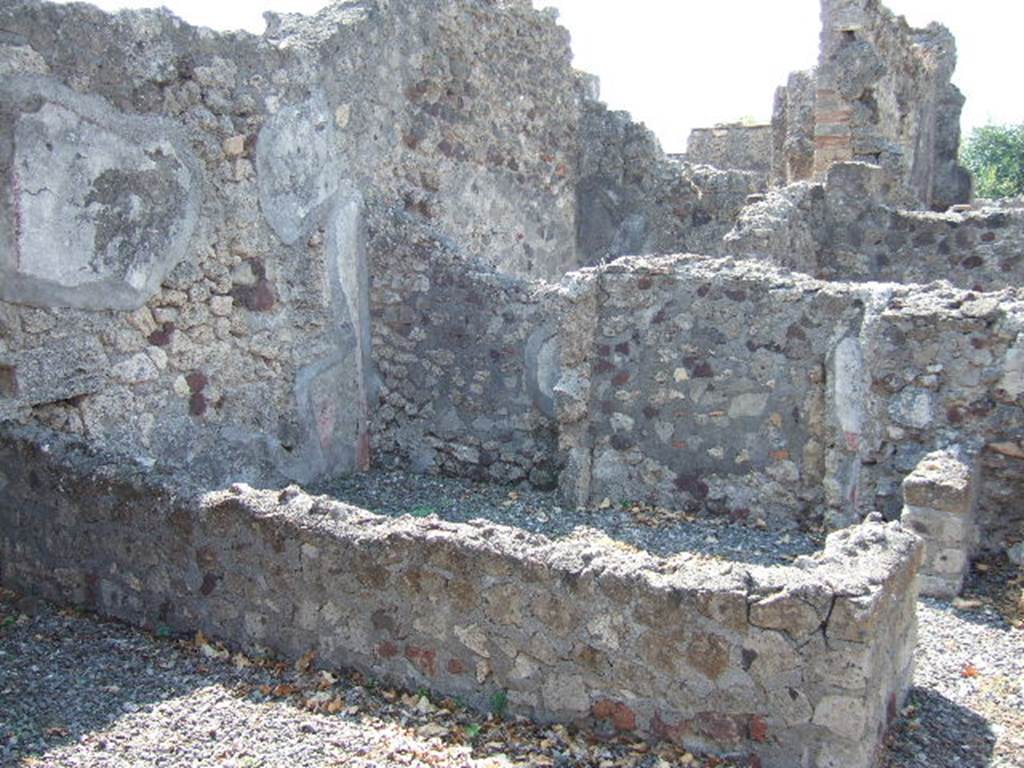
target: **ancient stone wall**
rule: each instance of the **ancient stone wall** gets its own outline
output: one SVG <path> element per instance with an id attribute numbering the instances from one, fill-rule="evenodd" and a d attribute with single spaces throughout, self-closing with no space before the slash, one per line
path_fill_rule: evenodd
<path id="1" fill-rule="evenodd" d="M 527 4 L 437 1 L 334 5 L 314 17 L 272 16 L 265 36 L 198 30 L 161 11 L 105 14 L 88 6 L 7 0 L 0 5 L 2 88 L 0 167 L 0 418 L 29 419 L 213 477 L 307 479 L 322 472 L 352 470 L 367 464 L 369 411 L 377 403 L 370 351 L 369 295 L 362 234 L 370 209 L 402 207 L 482 263 L 509 274 L 557 276 L 574 264 L 578 105 L 566 31 Z"/>
<path id="2" fill-rule="evenodd" d="M 1006 551 L 1024 540 L 1024 505 L 1018 503 L 1024 493 L 1024 434 L 1019 430 L 1008 430 L 1005 439 L 998 439 L 986 443 L 978 458 L 980 465 L 979 497 L 977 515 L 977 525 L 983 536 L 978 548 L 983 551 L 998 552 Z"/>
<path id="3" fill-rule="evenodd" d="M 959 115 L 964 99 L 950 81 L 956 62 L 955 41 L 947 29 L 935 23 L 924 29 L 913 29 L 876 0 L 822 0 L 823 31 L 815 86 L 814 175 L 820 179 L 835 162 L 862 161 L 883 166 L 894 180 L 894 201 L 904 197 L 912 206 L 943 211 L 952 204 L 969 202 L 970 178 L 958 164 Z"/>
<path id="4" fill-rule="evenodd" d="M 379 406 L 374 415 L 373 443 L 375 465 L 471 477 L 475 479 L 509 483 L 528 480 L 537 487 L 553 488 L 557 480 L 557 439 L 552 388 L 557 371 L 560 310 L 557 293 L 551 286 L 519 280 L 468 263 L 414 217 L 393 212 L 373 218 L 369 246 L 373 286 L 371 307 L 374 355 L 380 382 Z"/>
<path id="5" fill-rule="evenodd" d="M 873 321 L 862 333 L 861 349 L 866 377 L 865 423 L 868 427 L 857 440 L 861 479 L 854 486 L 862 508 L 870 506 L 894 517 L 901 504 L 900 483 L 929 452 L 960 445 L 970 452 L 982 454 L 978 516 L 983 548 L 998 550 L 1022 533 L 1021 516 L 1014 506 L 997 500 L 1007 498 L 1020 484 L 1011 471 L 1019 467 L 1019 459 L 1013 459 L 1024 432 L 1021 334 L 1024 308 L 1017 293 L 981 294 L 938 286 L 926 291 L 898 287 L 879 297 Z"/>
<path id="6" fill-rule="evenodd" d="M 894 205 L 943 211 L 955 204 L 970 202 L 971 178 L 958 162 L 960 134 L 959 118 L 965 100 L 950 80 L 956 64 L 956 43 L 947 29 L 935 23 L 924 29 L 912 29 L 903 17 L 897 17 L 877 0 L 823 0 L 821 44 L 817 68 L 791 74 L 786 84 L 776 91 L 770 128 L 743 131 L 741 126 L 722 126 L 693 132 L 689 159 L 724 168 L 752 168 L 770 171 L 770 182 L 777 187 L 809 180 L 822 181 L 835 163 L 864 162 L 882 167 L 888 179 L 887 201 Z"/>
<path id="7" fill-rule="evenodd" d="M 771 125 L 750 125 L 737 123 L 717 125 L 711 128 L 700 128 L 692 130 L 688 138 L 686 158 L 689 163 L 709 165 L 722 169 L 731 169 L 751 171 L 767 175 L 771 169 L 773 145 L 773 134 Z"/>
<path id="8" fill-rule="evenodd" d="M 775 95 L 772 118 L 772 185 L 781 186 L 811 179 L 814 169 L 814 127 L 815 71 L 797 72 L 790 74 L 786 85 L 778 88 Z"/>
<path id="9" fill-rule="evenodd" d="M 391 302 L 375 308 L 375 333 L 386 403 L 376 436 L 380 462 L 478 478 L 530 480 L 543 488 L 558 484 L 568 504 L 639 500 L 689 512 L 844 525 L 877 508 L 894 519 L 903 507 L 900 484 L 926 454 L 962 443 L 983 457 L 978 517 L 987 547 L 999 549 L 1020 534 L 1020 520 L 1000 509 L 1020 484 L 1014 479 L 1024 437 L 1017 354 L 1021 306 L 1015 293 L 977 294 L 940 285 L 923 288 L 887 284 L 825 283 L 759 263 L 691 256 L 627 259 L 569 274 L 556 286 L 544 288 L 465 269 L 462 263 L 446 273 L 437 243 L 426 239 L 419 255 L 384 239 L 381 250 L 419 268 L 384 270 L 393 275 L 412 274 L 419 287 L 388 281 Z M 495 432 L 495 412 L 506 426 Z"/>
<path id="10" fill-rule="evenodd" d="M 729 253 L 767 258 L 776 263 L 826 280 L 925 283 L 940 279 L 980 292 L 1019 286 L 1024 275 L 1024 209 L 987 207 L 938 213 L 902 209 L 886 204 L 889 195 L 884 172 L 869 165 L 844 163 L 833 166 L 823 184 L 798 184 L 769 192 L 762 201 L 751 203 L 740 213 L 735 228 L 725 236 L 725 250 Z"/>
<path id="11" fill-rule="evenodd" d="M 624 260 L 567 276 L 560 287 L 569 307 L 560 337 L 561 365 L 554 388 L 563 472 L 560 487 L 571 502 L 641 500 L 692 512 L 821 520 L 838 528 L 877 508 L 893 519 L 902 507 L 900 484 L 926 454 L 961 443 L 991 458 L 992 470 L 982 474 L 979 516 L 988 546 L 999 549 L 1020 526 L 1000 512 L 996 499 L 1011 494 L 1024 423 L 1018 353 L 1023 308 L 1016 293 L 979 294 L 940 285 L 921 288 L 886 284 L 825 283 L 753 262 L 681 256 Z"/>
<path id="12" fill-rule="evenodd" d="M 580 152 L 577 193 L 577 244 L 579 265 L 594 265 L 623 255 L 662 254 L 685 252 L 720 254 L 722 237 L 728 232 L 749 195 L 765 190 L 765 174 L 695 165 L 666 157 L 652 133 L 645 126 L 633 122 L 627 113 L 611 111 L 603 104 L 583 96 L 580 124 Z"/>
<path id="13" fill-rule="evenodd" d="M 803 510 L 818 515 L 823 501 L 824 458 L 831 431 L 827 426 L 826 361 L 838 339 L 858 331 L 864 308 L 846 292 L 800 277 L 791 277 L 752 262 L 744 263 L 694 257 L 672 257 L 663 259 L 620 260 L 594 273 L 591 288 L 598 298 L 591 345 L 586 356 L 590 366 L 587 441 L 576 449 L 590 455 L 589 500 L 629 499 L 731 515 L 794 518 Z"/>
<path id="14" fill-rule="evenodd" d="M 11 138 L 0 158 L 6 194 L 0 216 L 0 416 L 38 422 L 214 476 L 300 479 L 367 466 L 371 417 L 382 381 L 391 399 L 423 404 L 423 385 L 396 380 L 395 356 L 423 353 L 378 332 L 379 354 L 371 353 L 370 303 L 404 314 L 422 276 L 377 258 L 369 281 L 363 242 L 365 220 L 401 209 L 459 259 L 523 278 L 556 278 L 574 266 L 633 251 L 715 250 L 749 193 L 762 187 L 753 175 L 680 165 L 666 159 L 649 131 L 597 103 L 593 82 L 571 70 L 567 32 L 523 2 L 433 0 L 335 5 L 312 17 L 271 15 L 264 36 L 198 30 L 161 11 L 109 15 L 87 7 L 9 0 L 1 4 L 4 135 Z M 518 360 L 496 362 L 493 382 L 456 385 L 472 404 L 429 443 L 465 427 L 465 446 L 436 453 L 401 432 L 387 402 L 377 423 L 381 455 L 416 457 L 413 466 L 460 468 L 503 480 L 528 475 L 550 484 L 552 434 L 525 395 L 527 376 Z M 508 407 L 514 444 L 491 470 L 494 436 L 477 413 L 495 385 L 518 378 L 518 401 Z M 81 45 L 67 46 L 60 35 L 87 28 Z M 458 298 L 437 293 L 414 300 L 428 304 Z M 436 403 L 438 421 L 456 411 Z M 436 358 L 448 342 L 435 333 Z"/>
<path id="15" fill-rule="evenodd" d="M 386 518 L 298 491 L 258 492 L 243 486 L 205 494 L 121 456 L 113 456 L 52 433 L 7 430 L 0 442 L 0 578 L 5 584 L 149 627 L 188 633 L 198 630 L 252 653 L 275 652 L 293 658 L 314 650 L 317 666 L 354 668 L 409 688 L 424 687 L 482 707 L 498 691 L 506 692 L 510 712 L 546 721 L 573 722 L 608 733 L 628 731 L 720 753 L 755 756 L 767 768 L 786 768 L 795 764 L 856 768 L 873 766 L 887 725 L 898 713 L 911 680 L 919 541 L 893 524 L 869 523 L 831 535 L 822 553 L 776 568 L 701 560 L 658 558 L 586 533 L 560 542 L 494 525 Z"/>

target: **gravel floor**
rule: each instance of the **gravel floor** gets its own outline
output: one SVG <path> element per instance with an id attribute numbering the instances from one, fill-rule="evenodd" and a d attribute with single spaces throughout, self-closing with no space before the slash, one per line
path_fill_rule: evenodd
<path id="1" fill-rule="evenodd" d="M 453 701 L 430 701 L 420 692 L 393 691 L 357 675 L 319 673 L 308 659 L 294 666 L 236 656 L 204 638 L 159 638 L 123 625 L 0 591 L 0 766 L 241 766 L 269 768 L 273 766 L 572 766 L 662 768 L 673 766 L 731 766 L 727 762 L 630 741 L 596 742 L 562 727 L 547 728 L 466 710 Z M 1019 601 L 1019 574 L 1003 561 L 975 572 L 964 599 L 951 604 L 925 599 L 920 602 L 916 682 L 906 711 L 891 733 L 884 768 L 943 768 L 947 766 L 1024 768 L 1024 629 L 1011 627 L 995 608 Z M 624 509 L 556 510 L 551 496 L 444 480 L 393 475 L 373 475 L 316 489 L 385 514 L 437 515 L 454 521 L 482 517 L 554 536 L 567 535 L 578 524 L 600 529 L 613 537 L 664 555 L 684 551 L 748 562 L 782 562 L 817 547 L 816 537 L 796 530 L 761 530 L 756 522 L 685 522 L 667 511 L 632 505 Z"/>
<path id="2" fill-rule="evenodd" d="M 257 768 L 304 766 L 597 766 L 603 768 L 731 765 L 672 749 L 652 750 L 640 743 L 593 743 L 567 729 L 539 727 L 481 716 L 448 701 L 429 702 L 421 694 L 388 690 L 354 675 L 327 675 L 270 662 L 252 663 L 203 640 L 158 638 L 129 627 L 0 591 L 0 766 L 229 766 Z M 905 717 L 894 730 L 884 768 L 1018 767 L 1024 764 L 1024 631 L 1009 628 L 991 608 L 959 610 L 940 602 L 922 599 L 919 608 L 921 631 L 915 687 Z"/>
<path id="3" fill-rule="evenodd" d="M 792 527 L 769 527 L 765 520 L 695 519 L 674 511 L 635 503 L 613 506 L 608 502 L 589 509 L 560 508 L 555 494 L 519 490 L 456 479 L 398 473 L 367 473 L 340 478 L 311 490 L 384 515 L 437 516 L 448 521 L 463 522 L 476 518 L 525 529 L 554 538 L 569 536 L 577 526 L 598 529 L 611 538 L 663 556 L 687 552 L 694 555 L 754 564 L 779 564 L 821 548 L 822 536 Z"/>
<path id="4" fill-rule="evenodd" d="M 709 762 L 672 747 L 653 748 L 639 741 L 592 742 L 561 726 L 547 728 L 469 711 L 450 700 L 430 702 L 423 693 L 390 690 L 354 674 L 337 676 L 297 665 L 254 661 L 228 652 L 201 637 L 194 639 L 159 638 L 124 625 L 52 606 L 0 590 L 0 766 L 83 766 L 285 768 L 321 766 L 418 766 L 501 768 L 512 766 L 581 766 L 659 768 L 670 766 L 730 766 L 728 762 Z"/>

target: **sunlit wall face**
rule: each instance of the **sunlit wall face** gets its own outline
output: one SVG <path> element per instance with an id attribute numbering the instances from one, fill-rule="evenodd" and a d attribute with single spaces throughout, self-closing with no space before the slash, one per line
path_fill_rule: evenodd
<path id="1" fill-rule="evenodd" d="M 814 66 L 817 56 L 819 29 L 819 0 L 787 0 L 783 3 L 766 3 L 759 0 L 718 0 L 704 3 L 645 0 L 533 0 L 536 7 L 554 6 L 572 35 L 576 67 L 601 76 L 603 100 L 616 109 L 626 109 L 656 132 L 667 152 L 683 152 L 690 129 L 748 118 L 761 121 L 770 119 L 774 90 L 785 82 L 789 72 Z M 1024 102 L 1006 97 L 1015 68 L 1011 57 L 1019 43 L 1015 38 L 1024 23 L 1024 4 L 999 0 L 885 0 L 888 7 L 918 27 L 937 19 L 951 29 L 958 40 L 959 62 L 954 81 L 968 97 L 962 120 L 965 133 L 978 124 L 1024 122 Z M 218 29 L 245 29 L 259 34 L 264 30 L 263 10 L 310 13 L 325 5 L 324 0 L 228 0 L 218 3 L 196 0 L 96 0 L 95 4 L 107 10 L 163 4 L 190 22 Z"/>

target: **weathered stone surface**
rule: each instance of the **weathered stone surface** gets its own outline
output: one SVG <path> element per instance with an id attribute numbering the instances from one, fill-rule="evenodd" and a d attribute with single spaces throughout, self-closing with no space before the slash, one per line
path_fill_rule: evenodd
<path id="1" fill-rule="evenodd" d="M 903 493 L 906 504 L 918 507 L 966 515 L 973 512 L 975 469 L 956 451 L 940 451 L 924 457 L 903 481 Z"/>
<path id="2" fill-rule="evenodd" d="M 979 538 L 976 515 L 979 480 L 977 455 L 958 446 L 951 449 L 932 453 L 924 457 L 902 483 L 904 505 L 901 520 L 906 527 L 921 536 L 925 544 L 925 552 L 920 573 L 921 593 L 950 599 L 960 592 L 970 563 L 969 559 L 977 547 Z"/>
<path id="3" fill-rule="evenodd" d="M 976 541 L 957 473 L 923 478 L 922 457 L 961 442 L 983 469 L 977 514 L 989 547 L 1018 542 L 1024 430 L 1020 210 L 1007 205 L 937 214 L 907 209 L 961 198 L 950 38 L 939 27 L 914 33 L 874 3 L 825 0 L 823 66 L 778 93 L 772 150 L 744 151 L 754 171 L 717 169 L 665 156 L 649 130 L 598 102 L 595 82 L 572 71 L 567 32 L 523 0 L 498 3 L 428 0 L 329 5 L 315 17 L 271 16 L 265 36 L 201 32 L 161 11 L 107 15 L 88 7 L 21 0 L 0 6 L 0 184 L 0 418 L 58 429 L 9 437 L 0 482 L 0 564 L 4 578 L 139 622 L 159 620 L 296 655 L 316 645 L 323 658 L 412 685 L 469 696 L 478 706 L 503 689 L 514 712 L 758 756 L 764 765 L 868 765 L 887 715 L 910 685 L 915 570 L 924 557 L 924 589 L 951 588 Z M 561 490 L 568 503 L 639 500 L 692 514 L 841 527 L 877 508 L 927 539 L 923 556 L 913 535 L 877 520 L 831 535 L 824 552 L 789 569 L 713 568 L 623 552 L 588 534 L 561 544 L 493 528 L 385 520 L 289 490 L 276 494 L 236 489 L 200 499 L 199 491 L 242 479 L 269 485 L 369 467 L 382 465 Z M 607 259 L 687 251 L 746 254 L 775 263 L 694 256 Z M 881 285 L 878 280 L 927 282 L 940 274 L 963 288 Z M 818 179 L 767 191 L 768 159 L 776 180 Z M 88 451 L 65 442 L 67 433 L 88 436 Z M 52 30 L 82 30 L 76 47 Z"/>
<path id="4" fill-rule="evenodd" d="M 212 493 L 136 462 L 39 429 L 5 429 L 0 440 L 0 577 L 5 585 L 80 605 L 123 620 L 185 632 L 199 631 L 247 649 L 260 646 L 294 658 L 315 649 L 319 664 L 345 666 L 409 687 L 427 686 L 485 709 L 496 692 L 505 690 L 511 713 L 679 741 L 692 747 L 757 755 L 763 765 L 781 768 L 809 748 L 848 753 L 866 733 L 879 733 L 886 716 L 873 702 L 903 699 L 914 624 L 914 579 L 920 543 L 897 527 L 872 521 L 829 537 L 825 550 L 793 567 L 749 571 L 708 561 L 682 562 L 626 551 L 592 535 L 558 542 L 498 526 L 381 517 L 291 488 L 258 492 L 242 484 Z M 831 648 L 821 639 L 796 643 L 792 627 L 766 631 L 707 607 L 719 596 L 728 604 L 750 584 L 777 584 L 783 594 L 861 594 L 857 647 L 863 651 L 862 682 L 850 689 L 832 673 L 842 633 L 834 614 L 824 622 Z M 483 601 L 466 600 L 450 584 L 453 570 L 469 584 L 488 584 Z M 637 664 L 658 634 L 668 666 Z M 625 593 L 635 608 L 631 622 L 617 621 Z M 546 596 L 552 611 L 529 610 L 539 596 Z M 664 634 L 666 621 L 695 630 Z M 561 624 L 564 613 L 579 617 L 570 627 Z M 672 615 L 665 615 L 666 595 L 671 595 Z"/>
<path id="5" fill-rule="evenodd" d="M 756 172 L 767 176 L 772 160 L 773 129 L 771 125 L 752 125 L 738 123 L 717 125 L 711 128 L 699 128 L 691 131 L 687 144 L 686 160 L 690 163 L 708 165 L 721 169 L 732 169 Z"/>
<path id="6" fill-rule="evenodd" d="M 4 117 L 0 128 L 10 139 L 0 157 L 4 202 L 0 214 L 0 299 L 24 304 L 99 309 L 127 309 L 139 307 L 154 294 L 167 273 L 185 256 L 198 219 L 201 200 L 200 171 L 180 129 L 168 120 L 122 114 L 98 97 L 79 94 L 49 78 L 16 76 L 5 78 L 0 94 Z"/>
<path id="7" fill-rule="evenodd" d="M 812 722 L 824 726 L 846 738 L 854 741 L 863 737 L 866 726 L 866 715 L 864 702 L 853 697 L 837 696 L 828 696 L 819 701 L 815 708 Z"/>
<path id="8" fill-rule="evenodd" d="M 579 119 L 581 153 L 576 190 L 577 262 L 583 265 L 595 264 L 623 255 L 680 253 L 722 253 L 721 242 L 749 195 L 765 191 L 765 174 L 753 171 L 725 170 L 665 157 L 652 133 L 645 126 L 632 122 L 626 113 L 610 111 L 605 104 L 583 97 Z"/>
<path id="9" fill-rule="evenodd" d="M 921 212 L 886 198 L 884 178 L 855 189 L 845 186 L 842 171 L 848 168 L 873 168 L 862 163 L 834 164 L 822 183 L 802 183 L 769 191 L 763 200 L 751 203 L 739 214 L 734 229 L 725 235 L 725 248 L 732 254 L 757 256 L 829 280 L 884 281 L 907 283 L 928 283 L 941 278 L 967 289 L 994 290 L 1019 285 L 1022 263 L 1019 255 L 1024 236 L 1024 212 L 1019 208 L 1001 209 L 989 206 L 939 213 Z M 874 166 L 875 176 L 882 172 Z"/>
<path id="10" fill-rule="evenodd" d="M 950 81 L 956 62 L 956 46 L 950 31 L 936 23 L 925 29 L 911 29 L 905 20 L 878 3 L 865 3 L 860 0 L 824 0 L 822 6 L 823 34 L 816 76 L 814 173 L 823 174 L 836 161 L 867 161 L 886 169 L 893 180 L 893 194 L 903 194 L 924 207 L 944 210 L 950 205 L 969 201 L 970 189 L 966 174 L 956 161 L 959 132 L 956 116 L 964 101 Z"/>
<path id="11" fill-rule="evenodd" d="M 343 179 L 345 169 L 341 166 L 335 133 L 335 124 L 324 95 L 318 93 L 300 104 L 283 107 L 264 124 L 257 139 L 256 164 L 261 209 L 268 222 L 283 242 L 289 245 L 308 233 L 314 217 L 337 190 Z"/>

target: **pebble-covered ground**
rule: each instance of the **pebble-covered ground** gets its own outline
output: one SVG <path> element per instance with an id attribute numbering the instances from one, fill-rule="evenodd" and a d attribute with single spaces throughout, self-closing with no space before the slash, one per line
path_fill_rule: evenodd
<path id="1" fill-rule="evenodd" d="M 492 713 L 469 712 L 456 701 L 429 699 L 424 691 L 395 691 L 355 674 L 319 670 L 313 657 L 294 664 L 244 658 L 202 637 L 157 637 L 123 625 L 0 590 L 0 766 L 225 766 L 257 768 L 319 766 L 571 766 L 665 768 L 672 766 L 734 766 L 730 762 L 633 741 L 597 741 L 564 727 L 543 727 L 502 717 L 502 702 L 494 702 Z M 1020 574 L 1003 560 L 979 565 L 964 598 L 952 604 L 925 599 L 920 602 L 916 682 L 904 716 L 891 733 L 884 768 L 943 768 L 947 766 L 1024 768 L 1024 625 L 1015 611 L 1020 608 Z M 613 537 L 666 555 L 682 551 L 749 562 L 783 562 L 816 546 L 814 534 L 761 529 L 757 521 L 687 522 L 666 511 L 631 505 L 624 509 L 554 510 L 550 496 L 420 477 L 410 490 L 408 476 L 379 475 L 331 487 L 339 498 L 389 514 L 439 515 L 449 519 L 485 518 L 562 536 L 579 524 L 601 529 Z M 1019 624 L 1012 627 L 997 608 Z"/>
<path id="2" fill-rule="evenodd" d="M 781 564 L 820 548 L 823 536 L 795 528 L 770 528 L 767 522 L 756 518 L 737 520 L 725 518 L 697 519 L 672 510 L 635 503 L 612 505 L 609 501 L 584 509 L 560 507 L 554 494 L 528 490 L 511 490 L 501 486 L 480 484 L 465 480 L 399 473 L 369 473 L 347 476 L 311 490 L 381 514 L 397 516 L 404 514 L 423 517 L 434 515 L 449 521 L 464 522 L 477 518 L 524 529 L 553 538 L 569 536 L 577 527 L 595 528 L 611 538 L 662 556 L 669 556 L 684 552 L 699 556 L 756 564 Z"/>

